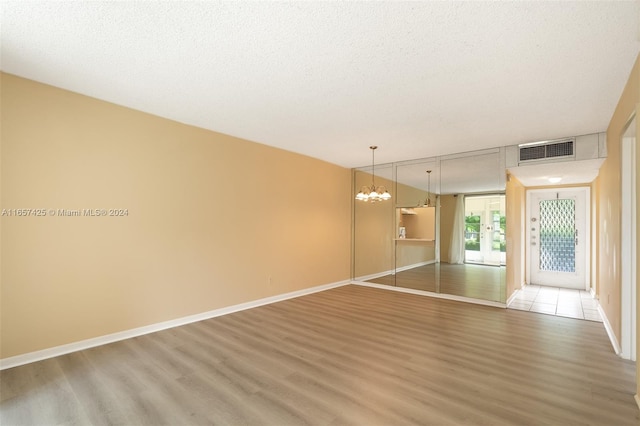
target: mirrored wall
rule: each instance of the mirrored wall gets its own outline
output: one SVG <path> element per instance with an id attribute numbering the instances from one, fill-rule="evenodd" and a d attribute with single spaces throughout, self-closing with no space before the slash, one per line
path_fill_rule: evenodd
<path id="1" fill-rule="evenodd" d="M 353 280 L 479 300 L 504 303 L 506 299 L 505 272 L 506 261 L 505 178 L 504 150 L 498 148 L 439 157 L 420 159 L 376 166 L 374 177 L 370 166 L 352 170 L 354 193 L 363 186 L 384 186 L 391 194 L 391 200 L 372 203 L 354 200 L 353 219 L 353 253 L 352 276 Z"/>

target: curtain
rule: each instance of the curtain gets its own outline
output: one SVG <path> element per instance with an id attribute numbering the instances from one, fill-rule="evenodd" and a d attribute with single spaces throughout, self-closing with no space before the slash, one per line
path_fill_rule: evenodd
<path id="1" fill-rule="evenodd" d="M 463 264 L 465 257 L 465 218 L 464 195 L 459 194 L 456 198 L 453 226 L 449 255 L 450 263 L 453 264 Z"/>

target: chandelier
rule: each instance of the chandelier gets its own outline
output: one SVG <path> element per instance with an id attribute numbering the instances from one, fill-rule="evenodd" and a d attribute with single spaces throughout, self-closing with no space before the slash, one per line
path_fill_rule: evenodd
<path id="1" fill-rule="evenodd" d="M 427 198 L 425 203 L 425 207 L 431 207 L 431 202 L 430 179 L 432 170 L 427 170 L 426 172 L 428 175 L 428 187 Z"/>
<path id="2" fill-rule="evenodd" d="M 387 192 L 384 186 L 375 187 L 375 151 L 377 148 L 377 146 L 372 146 L 368 147 L 372 150 L 372 186 L 363 186 L 356 196 L 356 200 L 367 202 L 375 203 L 377 201 L 385 201 L 391 199 L 391 194 Z"/>

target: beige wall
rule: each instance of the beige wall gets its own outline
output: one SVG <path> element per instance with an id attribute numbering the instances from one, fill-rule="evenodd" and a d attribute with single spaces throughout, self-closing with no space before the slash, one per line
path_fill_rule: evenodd
<path id="1" fill-rule="evenodd" d="M 637 60 L 629 80 L 622 94 L 607 130 L 607 158 L 600 170 L 598 181 L 598 196 L 599 201 L 597 217 L 599 226 L 598 284 L 599 301 L 607 317 L 618 340 L 621 338 L 621 306 L 620 302 L 621 292 L 620 260 L 621 250 L 621 207 L 620 140 L 629 117 L 636 111 L 640 96 L 639 88 L 640 78 L 640 68 Z"/>
<path id="2" fill-rule="evenodd" d="M 621 140 L 630 117 L 634 114 L 640 117 L 640 55 L 639 55 L 614 112 L 607 131 L 607 158 L 602 167 L 598 178 L 595 182 L 597 205 L 596 217 L 597 221 L 598 266 L 595 271 L 597 275 L 596 286 L 601 305 L 604 310 L 618 340 L 621 340 L 621 279 L 620 275 L 621 239 L 621 205 L 621 163 L 620 158 Z M 636 173 L 636 211 L 640 211 L 640 173 Z M 636 268 L 640 260 L 640 227 L 638 227 L 636 238 Z M 637 353 L 640 353 L 640 314 L 636 319 L 636 335 Z M 636 400 L 640 405 L 640 369 L 637 369 L 636 386 Z M 637 274 L 636 289 L 636 307 L 640 306 L 640 274 Z M 640 170 L 640 151 L 636 142 L 636 170 Z M 640 120 L 636 119 L 636 135 L 640 135 Z"/>
<path id="3" fill-rule="evenodd" d="M 637 119 L 640 115 L 640 56 L 639 54 L 614 112 L 607 131 L 607 145 L 608 155 L 596 182 L 598 203 L 597 221 L 599 241 L 598 252 L 597 287 L 601 305 L 605 312 L 619 341 L 621 337 L 621 317 L 620 298 L 621 292 L 620 259 L 621 228 L 620 210 L 621 188 L 620 159 L 621 139 L 629 119 L 634 113 L 636 116 L 636 135 L 640 135 L 640 120 Z M 640 211 L 640 173 L 636 173 L 636 211 Z M 640 227 L 637 227 L 636 244 L 636 268 L 640 260 Z M 640 314 L 636 319 L 636 335 L 637 353 L 640 353 Z M 640 404 L 640 369 L 637 369 L 636 388 L 636 401 Z M 636 289 L 636 307 L 640 306 L 640 274 L 637 274 Z M 636 140 L 636 170 L 640 170 L 640 151 Z"/>
<path id="4" fill-rule="evenodd" d="M 591 260 L 590 283 L 592 292 L 596 294 L 596 296 L 600 294 L 598 281 L 599 279 L 599 242 L 599 230 L 600 226 L 599 213 L 600 198 L 599 191 L 599 178 L 596 177 L 590 186 L 591 194 L 590 193 L 591 207 Z"/>
<path id="5" fill-rule="evenodd" d="M 406 201 L 410 200 L 412 204 L 402 204 L 413 206 L 426 199 L 427 192 L 416 188 L 394 182 L 376 174 L 375 181 L 376 186 L 385 186 L 392 196 L 390 200 L 373 204 L 368 202 L 354 201 L 353 242 L 353 278 L 361 278 L 394 270 L 396 266 L 395 240 L 398 232 L 398 219 L 396 215 L 396 207 L 398 196 Z M 406 249 L 401 252 L 398 266 L 406 266 L 410 260 L 428 256 L 435 251 L 432 247 L 409 253 Z M 363 185 L 371 186 L 372 179 L 371 174 L 360 170 L 353 171 L 354 192 L 359 190 Z"/>
<path id="6" fill-rule="evenodd" d="M 425 204 L 427 198 L 430 198 L 431 204 L 435 206 L 435 194 L 431 193 L 430 197 L 428 192 L 411 186 L 399 183 L 396 183 L 395 187 L 396 195 L 396 201 L 395 205 L 401 207 L 417 207 Z"/>
<path id="7" fill-rule="evenodd" d="M 521 182 L 511 175 L 507 180 L 506 189 L 506 293 L 507 300 L 518 289 L 520 289 L 525 282 L 525 257 L 526 253 L 525 244 L 525 236 L 523 231 L 525 227 L 526 191 Z"/>
<path id="8" fill-rule="evenodd" d="M 636 156 L 635 160 L 636 180 L 636 222 L 640 216 L 640 146 L 638 146 L 638 138 L 640 138 L 640 65 L 640 54 L 639 59 L 636 64 L 632 78 L 636 80 L 636 97 L 637 101 L 636 106 L 636 141 L 635 150 Z M 637 267 L 640 263 L 640 225 L 636 223 L 636 303 L 636 311 L 640 310 L 640 272 Z M 640 314 L 636 313 L 636 354 L 640 354 Z M 640 368 L 636 368 L 636 393 L 635 397 L 640 409 Z"/>
<path id="9" fill-rule="evenodd" d="M 456 197 L 453 195 L 442 195 L 439 197 L 440 209 L 440 239 L 439 243 L 440 247 L 440 261 L 442 262 L 449 263 L 449 254 L 451 243 L 451 238 L 453 230 L 453 225 L 455 210 Z"/>
<path id="10" fill-rule="evenodd" d="M 406 229 L 406 238 L 435 240 L 435 207 L 431 207 L 429 208 L 415 208 L 411 210 L 416 214 L 399 214 L 399 208 L 397 213 L 399 217 L 399 226 L 404 226 Z"/>
<path id="11" fill-rule="evenodd" d="M 406 240 L 404 241 L 398 241 L 396 245 L 396 267 L 401 268 L 427 262 L 431 263 L 435 263 L 435 246 L 433 242 L 414 241 Z"/>
<path id="12" fill-rule="evenodd" d="M 406 240 L 397 240 L 395 250 L 396 259 L 395 264 L 396 268 L 400 268 L 427 262 L 435 262 L 436 258 L 435 253 L 435 207 L 419 208 L 412 209 L 416 214 L 401 214 L 401 209 L 396 209 L 396 213 L 398 220 L 398 226 L 406 226 Z M 408 239 L 426 239 L 432 241 L 411 241 Z"/>
<path id="13" fill-rule="evenodd" d="M 370 275 L 393 270 L 394 266 L 394 240 L 396 232 L 395 225 L 395 206 L 396 192 L 392 181 L 378 176 L 374 179 L 376 184 L 385 186 L 392 196 L 390 200 L 373 203 L 354 200 L 354 220 L 353 224 L 354 242 L 353 254 L 354 270 L 353 275 L 355 279 Z M 360 171 L 354 171 L 354 190 L 358 190 L 365 185 L 371 185 L 371 174 Z"/>
<path id="14" fill-rule="evenodd" d="M 182 124 L 6 74 L 1 74 L 1 209 L 33 208 L 52 209 L 128 209 L 128 217 L 2 217 L 1 241 L 1 358 L 9 357 L 301 289 L 348 279 L 350 274 L 350 171 L 315 159 Z"/>

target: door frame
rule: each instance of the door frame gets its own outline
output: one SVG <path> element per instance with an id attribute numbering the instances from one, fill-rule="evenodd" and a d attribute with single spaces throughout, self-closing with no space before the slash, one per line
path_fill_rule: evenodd
<path id="1" fill-rule="evenodd" d="M 483 244 L 488 247 L 487 236 L 486 224 L 487 214 L 491 210 L 487 209 L 486 199 L 495 198 L 500 200 L 500 208 L 499 210 L 506 219 L 506 193 L 497 192 L 495 193 L 469 194 L 464 195 L 464 202 L 465 218 L 467 211 L 467 203 L 469 199 L 480 198 L 485 200 L 485 205 L 482 211 L 479 230 L 480 250 L 482 260 L 467 260 L 467 250 L 465 250 L 465 263 L 489 266 L 506 266 L 506 253 L 499 252 L 498 258 L 498 262 L 491 262 L 487 261 L 487 257 L 483 248 Z"/>
<path id="2" fill-rule="evenodd" d="M 583 238 L 585 243 L 584 256 L 585 279 L 584 288 L 582 286 L 580 290 L 589 291 L 591 286 L 591 227 L 591 212 L 590 187 L 586 186 L 550 186 L 539 189 L 531 189 L 526 191 L 526 223 L 524 228 L 526 249 L 525 251 L 526 283 L 531 285 L 531 234 L 530 230 L 531 224 L 531 202 L 532 194 L 548 192 L 569 191 L 584 192 L 585 198 L 585 224 L 586 232 Z"/>
<path id="3" fill-rule="evenodd" d="M 636 142 L 637 135 L 635 135 L 636 117 L 634 113 L 629 119 L 621 139 L 621 231 L 621 339 L 620 343 L 621 349 L 620 357 L 636 361 L 636 292 L 637 266 L 635 261 L 636 257 L 636 230 L 637 224 L 636 175 L 635 152 L 638 148 Z"/>

